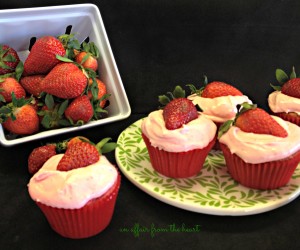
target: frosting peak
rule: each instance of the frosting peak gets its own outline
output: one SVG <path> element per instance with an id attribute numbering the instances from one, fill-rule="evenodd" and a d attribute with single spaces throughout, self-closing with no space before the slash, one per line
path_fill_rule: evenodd
<path id="1" fill-rule="evenodd" d="M 268 100 L 269 106 L 271 110 L 275 113 L 277 113 L 286 112 L 284 113 L 294 112 L 300 115 L 300 100 L 299 98 L 291 97 L 282 93 L 281 91 L 274 91 L 269 95 Z"/>
<path id="2" fill-rule="evenodd" d="M 237 112 L 237 108 L 236 106 L 245 102 L 252 104 L 252 101 L 246 96 L 245 95 L 241 96 L 224 96 L 213 98 L 205 98 L 200 96 L 196 94 L 194 94 L 187 97 L 196 105 L 198 104 L 203 111 L 202 112 L 203 115 L 215 122 L 222 123 L 226 121 L 234 118 Z"/>

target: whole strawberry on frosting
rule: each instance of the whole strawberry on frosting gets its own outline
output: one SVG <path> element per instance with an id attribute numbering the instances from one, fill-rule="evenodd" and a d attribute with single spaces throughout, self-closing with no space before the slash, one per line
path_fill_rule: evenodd
<path id="1" fill-rule="evenodd" d="M 167 129 L 171 130 L 179 128 L 183 125 L 197 118 L 198 116 L 198 112 L 196 108 L 192 102 L 186 98 L 178 98 L 171 101 L 171 102 L 167 104 L 163 111 L 163 117 L 165 121 L 166 127 Z"/>
<path id="2" fill-rule="evenodd" d="M 268 113 L 262 109 L 257 107 L 257 105 L 252 105 L 245 103 L 241 105 L 242 107 L 234 120 L 231 120 L 225 123 L 221 127 L 219 131 L 219 137 L 229 128 L 229 126 L 233 125 L 239 128 L 243 131 L 249 133 L 260 134 L 264 134 L 276 136 L 281 137 L 285 137 L 288 135 L 286 130 Z"/>
<path id="3" fill-rule="evenodd" d="M 231 85 L 221 81 L 213 81 L 209 83 L 207 78 L 205 75 L 204 80 L 204 86 L 198 89 L 193 85 L 188 85 L 191 90 L 191 94 L 188 99 L 192 100 L 194 104 L 199 106 L 203 114 L 208 118 L 215 122 L 219 126 L 224 122 L 230 119 L 234 118 L 237 112 L 238 111 L 236 107 L 237 105 L 245 102 L 252 103 L 252 101 L 239 90 L 235 87 Z"/>
<path id="4" fill-rule="evenodd" d="M 275 91 L 272 92 L 268 97 L 268 103 L 271 110 L 273 114 L 278 116 L 285 120 L 289 121 L 299 126 L 300 124 L 300 78 L 296 74 L 294 66 L 291 73 L 289 77 L 283 70 L 279 69 L 276 70 L 276 78 L 280 85 L 278 86 L 271 84 Z"/>
<path id="5" fill-rule="evenodd" d="M 170 98 L 166 95 L 159 95 L 159 101 L 163 106 L 163 116 L 165 123 L 167 129 L 172 130 L 179 128 L 191 121 L 197 118 L 199 114 L 194 104 L 189 100 L 185 96 L 185 92 L 180 86 L 176 86 L 172 93 L 169 92 Z"/>

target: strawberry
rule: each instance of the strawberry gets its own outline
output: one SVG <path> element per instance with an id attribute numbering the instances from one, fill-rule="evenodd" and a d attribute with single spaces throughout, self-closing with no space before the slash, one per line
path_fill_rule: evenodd
<path id="1" fill-rule="evenodd" d="M 292 71 L 289 76 L 281 69 L 276 69 L 275 76 L 276 74 L 276 78 L 280 85 L 278 86 L 271 84 L 271 87 L 273 87 L 273 89 L 277 91 L 281 91 L 282 93 L 291 97 L 300 98 L 300 79 L 296 74 L 295 69 L 293 66 Z"/>
<path id="2" fill-rule="evenodd" d="M 16 51 L 12 48 L 7 45 L 0 45 L 0 75 L 1 75 L 14 72 L 16 68 L 20 61 L 19 57 Z"/>
<path id="3" fill-rule="evenodd" d="M 186 98 L 176 98 L 172 100 L 164 107 L 163 112 L 163 116 L 166 126 L 167 129 L 172 130 L 179 128 L 183 125 L 197 118 L 198 117 L 198 113 L 196 108 L 192 102 Z"/>
<path id="4" fill-rule="evenodd" d="M 57 170 L 62 171 L 67 171 L 87 166 L 97 162 L 100 158 L 100 154 L 95 146 L 87 142 L 78 142 L 69 146 L 66 151 L 64 155 L 60 161 L 57 166 Z"/>
<path id="5" fill-rule="evenodd" d="M 26 96 L 26 94 L 25 90 L 21 85 L 15 78 L 11 77 L 9 77 L 2 79 L 0 82 L 0 96 L 1 94 L 4 98 L 5 102 L 11 102 L 12 100 L 12 93 L 14 93 L 16 97 L 17 98 L 21 98 Z"/>
<path id="6" fill-rule="evenodd" d="M 36 111 L 34 107 L 30 103 L 32 98 L 28 99 L 22 98 L 18 99 L 17 100 L 13 92 L 12 102 L 6 105 L 1 107 L 0 112 L 0 121 L 5 129 L 14 134 L 23 135 L 33 134 L 38 131 L 39 127 L 39 119 Z"/>
<path id="7" fill-rule="evenodd" d="M 281 89 L 281 92 L 286 95 L 297 98 L 300 98 L 300 78 L 293 78 L 284 83 L 284 84 Z"/>
<path id="8" fill-rule="evenodd" d="M 24 63 L 24 74 L 27 75 L 46 74 L 56 65 L 61 61 L 55 57 L 58 55 L 63 57 L 66 53 L 65 49 L 63 45 L 60 40 L 52 36 L 45 36 L 36 40 L 32 47 L 30 52 Z"/>
<path id="9" fill-rule="evenodd" d="M 89 98 L 89 99 L 93 100 L 92 99 L 97 101 L 98 100 L 100 101 L 99 106 L 102 108 L 104 108 L 107 100 L 108 99 L 104 98 L 107 93 L 106 85 L 99 79 L 97 78 L 95 78 L 96 83 L 94 83 L 94 81 L 91 77 L 89 80 L 89 89 L 87 94 Z M 103 100 L 100 100 L 101 99 Z"/>
<path id="10" fill-rule="evenodd" d="M 75 61 L 80 64 L 85 68 L 90 69 L 94 71 L 97 71 L 98 67 L 98 63 L 97 59 L 99 56 L 99 52 L 97 46 L 93 43 L 86 43 L 84 42 L 82 46 L 83 48 L 83 50 L 78 53 L 75 58 Z"/>
<path id="11" fill-rule="evenodd" d="M 46 76 L 41 83 L 41 90 L 45 92 L 60 98 L 66 99 L 70 99 L 75 98 L 81 95 L 85 89 L 87 85 L 87 77 L 82 70 L 77 67 L 74 63 L 68 62 L 61 62 L 52 69 Z"/>
<path id="12" fill-rule="evenodd" d="M 70 119 L 72 124 L 75 124 L 79 122 L 81 124 L 88 123 L 86 122 L 90 121 L 93 116 L 93 107 L 87 95 L 83 95 L 74 99 L 71 103 L 66 109 L 65 112 L 65 116 L 69 119 Z"/>
<path id="13" fill-rule="evenodd" d="M 86 52 L 82 51 L 75 57 L 75 61 L 83 66 L 84 68 L 88 68 L 94 71 L 96 71 L 98 68 L 98 62 L 96 58 L 90 54 Z"/>
<path id="14" fill-rule="evenodd" d="M 67 147 L 69 147 L 73 144 L 80 142 L 87 142 L 91 143 L 89 139 L 85 137 L 81 136 L 77 136 L 72 138 L 67 142 Z"/>
<path id="15" fill-rule="evenodd" d="M 41 146 L 34 149 L 33 150 L 30 154 L 28 158 L 28 169 L 29 173 L 33 175 L 34 174 L 39 170 L 48 159 L 55 155 L 56 155 L 56 145 L 54 144 L 50 144 L 42 146 Z"/>
<path id="16" fill-rule="evenodd" d="M 261 134 L 266 134 L 281 137 L 285 137 L 288 135 L 286 130 L 268 113 L 264 110 L 260 108 L 256 107 L 256 105 L 242 104 L 243 108 L 239 112 L 234 122 L 235 126 L 240 128 L 242 131 L 250 133 Z"/>
<path id="17" fill-rule="evenodd" d="M 243 94 L 237 89 L 231 85 L 228 84 L 223 82 L 217 81 L 213 81 L 215 82 L 211 82 L 205 86 L 203 90 L 202 89 L 201 97 L 208 98 L 214 98 L 224 96 L 230 96 L 228 95 L 235 96 L 242 96 Z"/>
<path id="18" fill-rule="evenodd" d="M 20 79 L 20 83 L 25 90 L 30 94 L 36 97 L 39 97 L 42 91 L 40 85 L 41 85 L 41 81 L 44 79 L 45 75 L 34 75 L 30 76 L 25 76 Z"/>

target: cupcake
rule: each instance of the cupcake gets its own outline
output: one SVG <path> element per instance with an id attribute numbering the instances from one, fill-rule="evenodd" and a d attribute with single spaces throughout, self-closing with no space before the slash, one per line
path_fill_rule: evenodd
<path id="1" fill-rule="evenodd" d="M 300 126 L 300 78 L 297 78 L 293 68 L 291 78 L 288 77 L 285 72 L 280 69 L 276 69 L 276 77 L 280 84 L 284 84 L 281 86 L 273 86 L 275 90 L 268 97 L 268 104 L 272 113 L 280 117 L 285 120 L 293 123 Z"/>
<path id="2" fill-rule="evenodd" d="M 236 88 L 229 84 L 222 82 L 218 81 L 214 81 L 207 84 L 200 90 L 196 90 L 194 86 L 190 85 L 192 92 L 187 98 L 200 107 L 201 113 L 207 118 L 212 120 L 216 124 L 218 129 L 225 122 L 234 118 L 237 112 L 237 105 L 247 102 L 247 103 L 252 104 L 252 102 L 249 98 Z M 214 149 L 220 149 L 219 145 L 217 140 L 215 146 L 214 144 Z M 205 77 L 205 83 L 207 80 Z"/>
<path id="3" fill-rule="evenodd" d="M 286 185 L 289 181 L 300 161 L 300 128 L 296 125 L 286 121 L 276 116 L 272 116 L 262 109 L 258 108 L 254 105 L 250 107 L 243 107 L 234 120 L 224 124 L 220 129 L 219 136 L 220 147 L 223 152 L 228 170 L 234 180 L 245 186 L 250 188 L 266 190 L 267 189 L 275 189 Z"/>
<path id="4" fill-rule="evenodd" d="M 88 142 L 79 141 L 67 147 L 65 153 L 56 154 L 50 157 L 36 173 L 31 178 L 28 185 L 28 190 L 31 198 L 34 200 L 45 216 L 53 230 L 64 237 L 76 239 L 91 237 L 103 231 L 109 224 L 112 218 L 121 180 L 120 174 L 104 155 L 99 154 L 98 148 Z"/>
<path id="5" fill-rule="evenodd" d="M 162 175 L 173 178 L 187 178 L 198 174 L 201 170 L 207 156 L 214 144 L 216 139 L 216 125 L 209 119 L 198 113 L 196 108 L 191 101 L 186 98 L 182 97 L 171 100 L 163 109 L 151 112 L 143 121 L 141 125 L 142 137 L 148 150 L 151 163 L 154 169 Z"/>

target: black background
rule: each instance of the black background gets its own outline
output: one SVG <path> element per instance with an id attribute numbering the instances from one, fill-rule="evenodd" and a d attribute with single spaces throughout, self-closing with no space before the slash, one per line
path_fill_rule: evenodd
<path id="1" fill-rule="evenodd" d="M 127 119 L 107 125 L 82 131 L 81 135 L 86 136 L 95 141 L 110 136 L 116 141 L 120 133 L 128 126 L 158 107 L 157 96 L 171 90 L 177 85 L 195 84 L 200 86 L 203 80 L 203 75 L 207 75 L 209 80 L 221 80 L 236 86 L 260 106 L 267 110 L 267 97 L 271 90 L 270 83 L 276 83 L 275 74 L 276 68 L 281 68 L 290 73 L 293 66 L 300 72 L 300 1 L 295 0 L 267 1 L 252 0 L 246 1 L 224 1 L 210 0 L 188 1 L 178 0 L 170 1 L 116 0 L 90 1 L 11 0 L 0 2 L 0 9 L 7 9 L 85 3 L 93 3 L 99 7 L 110 43 L 132 110 L 131 116 Z M 62 238 L 50 229 L 44 217 L 29 197 L 26 186 L 30 177 L 27 171 L 27 158 L 30 151 L 41 143 L 69 138 L 73 134 L 68 134 L 11 147 L 0 147 L 0 249 L 166 249 L 297 249 L 300 245 L 300 204 L 298 199 L 278 209 L 262 214 L 238 217 L 208 215 L 181 210 L 156 200 L 137 188 L 124 177 L 117 202 L 113 219 L 109 227 L 99 235 L 86 240 L 73 240 Z M 120 233 L 120 227 L 133 227 L 135 223 L 148 227 L 153 223 L 157 227 L 165 227 L 174 223 L 179 226 L 183 224 L 187 226 L 202 225 L 199 233 L 160 233 L 153 238 L 148 234 L 143 234 L 137 237 L 130 233 Z M 114 155 L 109 155 L 110 161 L 115 162 Z"/>

